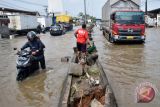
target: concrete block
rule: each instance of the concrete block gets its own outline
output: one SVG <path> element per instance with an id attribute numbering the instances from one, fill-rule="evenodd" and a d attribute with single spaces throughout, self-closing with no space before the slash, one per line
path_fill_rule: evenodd
<path id="1" fill-rule="evenodd" d="M 83 72 L 82 65 L 74 63 L 71 63 L 69 74 L 69 75 L 78 76 L 82 76 L 83 74 Z"/>

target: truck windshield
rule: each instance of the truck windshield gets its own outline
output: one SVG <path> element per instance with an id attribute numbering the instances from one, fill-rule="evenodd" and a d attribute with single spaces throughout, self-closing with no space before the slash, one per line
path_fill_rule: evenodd
<path id="1" fill-rule="evenodd" d="M 144 12 L 116 12 L 115 17 L 116 22 L 122 24 L 144 24 Z"/>

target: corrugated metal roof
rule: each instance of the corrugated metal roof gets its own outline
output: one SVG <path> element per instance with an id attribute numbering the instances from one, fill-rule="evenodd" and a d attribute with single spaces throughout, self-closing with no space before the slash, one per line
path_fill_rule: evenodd
<path id="1" fill-rule="evenodd" d="M 156 9 L 148 11 L 150 13 L 159 14 L 160 12 L 160 8 L 159 8 L 157 9 Z"/>
<path id="2" fill-rule="evenodd" d="M 29 15 L 40 15 L 39 12 L 33 11 L 28 11 L 15 9 L 7 8 L 0 7 L 0 11 L 9 12 L 22 13 Z"/>

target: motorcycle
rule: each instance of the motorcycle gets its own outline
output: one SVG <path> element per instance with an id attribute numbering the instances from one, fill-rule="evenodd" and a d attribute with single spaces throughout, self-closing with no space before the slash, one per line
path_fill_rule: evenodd
<path id="1" fill-rule="evenodd" d="M 16 64 L 17 62 L 17 70 L 18 72 L 16 80 L 18 81 L 22 81 L 23 80 L 31 74 L 35 72 L 35 71 L 39 69 L 39 65 L 38 60 L 37 62 L 35 58 L 31 53 L 31 51 L 23 50 L 19 51 L 18 50 L 17 56 L 18 54 L 18 58 Z"/>

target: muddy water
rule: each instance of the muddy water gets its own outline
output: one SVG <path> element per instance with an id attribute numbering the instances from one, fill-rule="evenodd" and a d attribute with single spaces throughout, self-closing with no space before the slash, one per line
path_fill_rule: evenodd
<path id="1" fill-rule="evenodd" d="M 147 29 L 147 39 L 145 44 L 112 44 L 107 41 L 98 30 L 95 31 L 94 36 L 99 53 L 101 62 L 107 75 L 107 76 L 115 94 L 119 107 L 160 107 L 160 55 L 160 44 L 159 46 L 160 40 L 160 29 L 159 29 L 149 28 L 151 29 Z M 145 104 L 140 104 L 136 103 L 136 88 L 142 83 L 146 83 L 144 82 L 149 82 L 153 84 L 156 88 L 157 93 L 155 98 L 151 103 Z"/>
<path id="2" fill-rule="evenodd" d="M 61 62 L 61 57 L 68 56 L 70 56 L 73 52 L 72 53 L 72 48 L 75 44 L 75 39 L 73 35 L 73 32 L 69 32 L 63 36 L 61 36 L 53 37 L 48 34 L 42 35 L 40 35 L 42 41 L 45 43 L 46 47 L 45 54 L 46 58 L 47 70 L 45 71 L 39 70 L 41 71 L 37 72 L 32 76 L 28 78 L 24 81 L 20 83 L 16 82 L 16 60 L 17 56 L 15 54 L 16 52 L 12 49 L 15 47 L 19 48 L 26 42 L 26 38 L 24 37 L 19 37 L 12 40 L 0 40 L 0 106 L 3 107 L 53 107 L 57 107 L 62 87 L 63 80 L 64 80 L 68 71 L 68 63 Z"/>
<path id="3" fill-rule="evenodd" d="M 118 44 L 120 45 L 111 44 L 103 37 L 100 31 L 96 29 L 94 35 L 94 39 L 96 42 L 100 57 L 99 58 L 103 66 L 116 97 L 119 107 L 160 107 L 160 48 L 159 44 L 160 38 L 160 29 L 147 29 L 147 39 L 145 44 Z M 41 35 L 42 42 L 43 40 L 46 45 L 45 53 L 47 66 L 47 71 L 41 71 L 41 70 L 21 83 L 16 82 L 16 58 L 15 51 L 12 51 L 14 47 L 20 48 L 26 41 L 25 37 L 21 37 L 11 40 L 0 40 L 0 106 L 3 107 L 57 107 L 60 94 L 62 87 L 62 83 L 66 75 L 68 69 L 68 64 L 60 62 L 61 57 L 66 56 L 70 56 L 72 53 L 72 47 L 75 46 L 73 32 L 71 32 L 63 36 L 57 37 L 51 37 L 49 34 Z M 145 82 L 149 82 L 153 84 L 157 89 L 156 97 L 151 103 L 145 104 L 139 104 L 135 102 L 136 97 L 135 94 L 136 88 L 140 84 Z"/>

